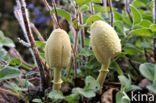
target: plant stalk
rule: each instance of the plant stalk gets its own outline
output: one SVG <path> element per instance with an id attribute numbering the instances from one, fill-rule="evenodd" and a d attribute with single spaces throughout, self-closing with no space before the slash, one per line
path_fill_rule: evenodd
<path id="1" fill-rule="evenodd" d="M 109 0 L 110 11 L 111 19 L 110 21 L 111 23 L 112 28 L 114 25 L 114 16 L 113 9 L 112 0 Z"/>
<path id="2" fill-rule="evenodd" d="M 62 82 L 61 75 L 61 69 L 59 68 L 53 68 L 54 76 L 53 85 L 53 89 L 59 91 L 61 89 L 61 85 L 63 81 Z"/>
<path id="3" fill-rule="evenodd" d="M 31 49 L 33 52 L 35 60 L 36 60 L 37 66 L 39 68 L 41 79 L 41 90 L 42 94 L 44 91 L 47 87 L 46 88 L 47 85 L 45 84 L 47 84 L 44 71 L 44 67 L 42 63 L 42 61 L 39 54 L 38 48 L 36 47 L 35 40 L 32 33 L 30 26 L 30 22 L 28 16 L 28 12 L 26 8 L 26 5 L 25 0 L 19 0 L 19 1 L 21 5 L 21 9 L 23 18 L 24 24 L 26 30 L 26 34 L 27 34 L 29 41 L 30 39 Z"/>
<path id="4" fill-rule="evenodd" d="M 108 72 L 109 72 L 109 69 L 108 68 L 110 64 L 110 58 L 107 63 L 103 64 L 102 65 L 100 71 L 99 69 L 99 74 L 97 80 L 99 83 L 101 88 L 100 89 L 100 93 L 102 91 L 103 85 L 104 82 Z"/>

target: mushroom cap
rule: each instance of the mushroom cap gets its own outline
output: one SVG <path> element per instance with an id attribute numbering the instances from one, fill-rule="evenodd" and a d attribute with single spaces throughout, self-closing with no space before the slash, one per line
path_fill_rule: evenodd
<path id="1" fill-rule="evenodd" d="M 69 37 L 67 33 L 62 29 L 55 29 L 51 34 L 46 43 L 45 50 L 45 57 L 46 61 L 50 68 L 56 67 L 60 68 L 65 67 L 69 64 L 71 56 L 71 45 Z"/>
<path id="2" fill-rule="evenodd" d="M 99 20 L 100 21 L 95 21 L 91 26 L 91 46 L 96 57 L 98 61 L 102 64 L 103 64 L 107 63 L 108 59 L 110 59 L 118 55 L 121 51 L 121 45 L 120 40 L 116 32 L 110 25 L 103 21 Z"/>

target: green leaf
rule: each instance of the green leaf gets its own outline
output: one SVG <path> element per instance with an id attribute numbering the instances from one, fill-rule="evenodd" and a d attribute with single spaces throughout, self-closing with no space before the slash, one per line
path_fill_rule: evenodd
<path id="1" fill-rule="evenodd" d="M 127 92 L 129 91 L 132 89 L 131 85 L 131 81 L 130 77 L 128 78 L 123 75 L 117 77 L 119 78 L 121 85 L 121 89 L 125 89 L 123 90 Z"/>
<path id="2" fill-rule="evenodd" d="M 4 37 L 4 33 L 0 30 L 0 38 Z"/>
<path id="3" fill-rule="evenodd" d="M 151 26 L 150 24 L 150 28 L 152 32 L 156 32 L 156 24 L 152 24 Z"/>
<path id="4" fill-rule="evenodd" d="M 140 72 L 143 76 L 152 81 L 154 80 L 155 72 L 156 66 L 154 64 L 148 63 L 143 63 L 145 64 L 141 64 L 139 67 Z"/>
<path id="5" fill-rule="evenodd" d="M 5 84 L 4 87 L 13 91 L 17 93 L 24 91 L 27 91 L 29 89 L 27 88 L 19 87 L 18 85 L 12 82 L 13 83 Z"/>
<path id="6" fill-rule="evenodd" d="M 123 49 L 125 54 L 132 55 L 141 54 L 145 52 L 141 50 L 143 49 L 138 48 L 134 45 L 130 43 L 126 43 L 125 47 Z"/>
<path id="7" fill-rule="evenodd" d="M 11 59 L 11 61 L 9 63 L 9 65 L 18 67 L 21 66 L 22 63 L 20 59 L 16 58 L 15 58 Z"/>
<path id="8" fill-rule="evenodd" d="M 100 88 L 100 86 L 98 82 L 91 76 L 87 76 L 85 80 L 85 85 L 84 90 L 91 90 L 95 92 L 99 90 Z"/>
<path id="9" fill-rule="evenodd" d="M 64 98 L 63 94 L 59 91 L 53 90 L 48 94 L 48 98 L 52 99 L 53 100 L 59 100 L 64 99 Z"/>
<path id="10" fill-rule="evenodd" d="M 116 68 L 117 68 L 117 72 L 119 75 L 123 75 L 123 72 L 120 66 L 117 62 L 112 62 L 114 63 Z"/>
<path id="11" fill-rule="evenodd" d="M 142 3 L 142 0 L 134 0 L 132 3 L 133 6 L 138 8 L 142 7 L 146 7 L 146 5 L 143 1 Z"/>
<path id="12" fill-rule="evenodd" d="M 19 76 L 21 72 L 20 71 L 19 69 L 13 67 L 7 66 L 7 67 L 1 70 L 0 71 L 0 81 L 3 80 L 5 80 L 15 78 Z"/>
<path id="13" fill-rule="evenodd" d="M 80 99 L 79 94 L 71 94 L 67 96 L 65 96 L 65 101 L 67 101 L 69 103 L 79 103 L 79 97 Z"/>
<path id="14" fill-rule="evenodd" d="M 0 59 L 2 59 L 8 54 L 6 50 L 0 47 Z"/>
<path id="15" fill-rule="evenodd" d="M 126 93 L 124 92 L 126 91 L 119 91 L 116 95 L 116 103 L 130 103 L 130 99 Z"/>
<path id="16" fill-rule="evenodd" d="M 87 48 L 82 48 L 79 54 L 79 55 L 88 57 L 89 56 L 93 55 L 93 52 Z"/>
<path id="17" fill-rule="evenodd" d="M 4 46 L 2 45 L 10 47 L 15 47 L 14 43 L 13 42 L 10 38 L 5 37 L 2 31 L 0 31 L 0 47 Z"/>
<path id="18" fill-rule="evenodd" d="M 94 4 L 94 7 L 95 13 L 101 13 L 99 12 L 104 13 L 104 11 L 103 6 L 97 5 L 99 4 Z"/>
<path id="19" fill-rule="evenodd" d="M 150 84 L 152 85 L 148 85 L 147 88 L 149 90 L 153 93 L 156 94 L 156 84 Z"/>
<path id="20" fill-rule="evenodd" d="M 133 19 L 133 23 L 136 24 L 140 23 L 142 19 L 142 17 L 140 13 L 137 9 L 138 8 L 136 8 L 132 5 L 130 5 L 130 8 L 132 13 Z"/>
<path id="21" fill-rule="evenodd" d="M 85 4 L 81 6 L 80 9 L 81 12 L 84 12 L 89 10 L 89 6 Z"/>
<path id="22" fill-rule="evenodd" d="M 90 16 L 86 21 L 86 24 L 89 25 L 98 20 L 102 20 L 102 17 L 97 15 L 92 15 L 94 16 Z"/>
<path id="23" fill-rule="evenodd" d="M 151 30 L 146 28 L 142 28 L 140 29 L 135 29 L 130 32 L 130 34 L 134 35 L 134 36 L 147 37 L 153 37 L 153 34 Z"/>
<path id="24" fill-rule="evenodd" d="M 77 94 L 77 93 L 87 98 L 95 97 L 95 95 L 94 91 L 90 90 L 85 90 L 81 88 L 75 88 L 71 91 L 76 94 Z"/>
<path id="25" fill-rule="evenodd" d="M 37 47 L 40 48 L 44 49 L 45 45 L 45 42 L 41 41 L 35 41 Z"/>
<path id="26" fill-rule="evenodd" d="M 32 101 L 35 103 L 43 103 L 41 99 L 33 99 Z"/>
<path id="27" fill-rule="evenodd" d="M 146 19 L 142 20 L 139 24 L 139 26 L 143 27 L 147 27 L 148 28 L 152 23 L 152 22 Z"/>
<path id="28" fill-rule="evenodd" d="M 11 47 L 15 47 L 15 45 L 11 39 L 6 37 L 1 33 L 0 34 L 0 47 L 3 46 Z"/>
<path id="29" fill-rule="evenodd" d="M 126 26 L 130 28 L 131 26 L 132 28 L 132 23 L 129 17 L 128 17 L 126 12 L 123 12 L 122 17 L 122 22 L 123 20 L 124 24 L 126 24 Z"/>
<path id="30" fill-rule="evenodd" d="M 101 0 L 91 0 L 92 2 L 97 3 L 101 3 L 103 1 Z"/>
<path id="31" fill-rule="evenodd" d="M 67 11 L 63 9 L 59 8 L 56 8 L 57 14 L 62 17 L 63 17 L 69 22 L 71 22 L 72 21 L 71 16 L 71 14 Z M 55 13 L 55 9 L 53 9 L 49 12 L 54 13 Z"/>
<path id="32" fill-rule="evenodd" d="M 122 16 L 119 12 L 115 11 L 114 14 L 115 21 L 118 20 L 122 20 Z"/>
<path id="33" fill-rule="evenodd" d="M 115 29 L 118 33 L 119 36 L 124 36 L 124 31 L 123 33 L 124 27 L 122 26 L 124 26 L 122 21 L 116 20 L 114 23 Z"/>
<path id="34" fill-rule="evenodd" d="M 85 85 L 84 89 L 82 88 L 74 88 L 72 91 L 72 93 L 81 95 L 87 98 L 95 97 L 96 93 L 100 88 L 100 86 L 98 82 L 92 77 L 91 76 L 87 76 L 85 80 Z"/>
<path id="35" fill-rule="evenodd" d="M 77 2 L 75 3 L 81 6 L 84 4 L 86 4 L 90 2 L 90 0 L 74 0 Z"/>

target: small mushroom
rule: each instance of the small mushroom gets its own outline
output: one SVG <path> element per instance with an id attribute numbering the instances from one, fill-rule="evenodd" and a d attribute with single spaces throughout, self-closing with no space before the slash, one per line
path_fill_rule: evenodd
<path id="1" fill-rule="evenodd" d="M 107 74 L 109 70 L 108 67 L 109 69 L 110 62 L 112 58 L 118 55 L 121 51 L 121 45 L 120 40 L 116 32 L 110 25 L 103 21 L 99 20 L 100 21 L 95 21 L 91 26 L 91 46 L 94 53 L 99 63 L 100 62 L 102 64 L 97 80 L 99 83 L 101 87 L 102 90 L 103 84 L 104 82 Z"/>
<path id="2" fill-rule="evenodd" d="M 68 35 L 64 30 L 60 29 L 55 29 L 51 34 L 46 43 L 45 50 L 45 57 L 46 61 L 50 68 L 51 70 L 52 68 L 54 76 L 53 85 L 53 89 L 56 90 L 60 90 L 62 82 L 63 82 L 61 78 L 61 70 L 63 67 L 67 67 L 68 63 L 69 64 L 71 56 L 71 45 L 70 40 Z"/>

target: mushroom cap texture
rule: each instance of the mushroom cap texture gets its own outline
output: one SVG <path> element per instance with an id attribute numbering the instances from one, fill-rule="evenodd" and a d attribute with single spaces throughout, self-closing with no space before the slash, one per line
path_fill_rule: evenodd
<path id="1" fill-rule="evenodd" d="M 69 37 L 67 33 L 62 29 L 55 29 L 51 34 L 46 43 L 45 50 L 45 57 L 46 61 L 50 68 L 56 67 L 59 68 L 65 67 L 69 64 L 71 56 L 71 45 Z"/>
<path id="2" fill-rule="evenodd" d="M 108 59 L 110 59 L 114 57 L 120 53 L 121 51 L 121 45 L 120 40 L 115 30 L 110 25 L 103 21 L 99 20 L 100 21 L 95 21 L 91 26 L 91 46 L 96 57 L 98 61 L 102 64 L 103 64 L 107 63 Z"/>

